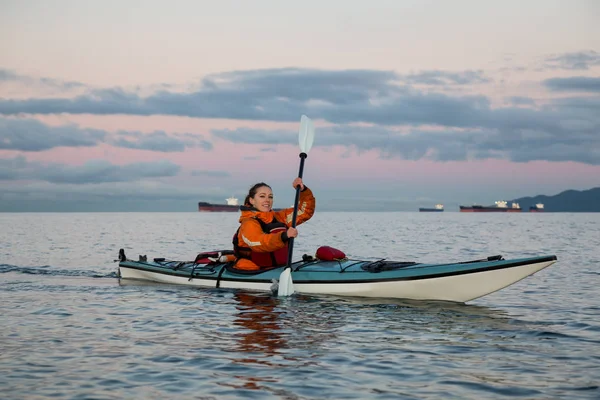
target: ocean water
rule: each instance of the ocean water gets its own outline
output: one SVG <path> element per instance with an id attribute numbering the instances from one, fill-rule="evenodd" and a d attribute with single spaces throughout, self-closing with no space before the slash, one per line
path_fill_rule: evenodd
<path id="1" fill-rule="evenodd" d="M 600 391 L 600 214 L 550 213 L 495 214 L 383 212 L 361 213 L 321 212 L 300 227 L 294 254 L 313 254 L 319 245 L 331 245 L 355 257 L 427 262 L 464 261 L 502 253 L 505 258 L 556 254 L 558 263 L 503 290 L 465 304 L 295 295 L 288 298 L 245 292 L 120 281 L 116 273 L 118 248 L 124 248 L 131 259 L 139 254 L 190 261 L 200 251 L 228 248 L 237 224 L 237 213 L 0 213 L 0 387 L 2 399 L 167 399 L 488 399 L 599 399 Z"/>

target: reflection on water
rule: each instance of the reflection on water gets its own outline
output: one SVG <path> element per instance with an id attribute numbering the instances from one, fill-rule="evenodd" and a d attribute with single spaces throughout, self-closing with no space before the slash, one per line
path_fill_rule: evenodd
<path id="1" fill-rule="evenodd" d="M 235 346 L 224 350 L 232 354 L 231 360 L 234 365 L 247 366 L 231 376 L 235 378 L 219 383 L 230 388 L 256 390 L 267 390 L 281 381 L 282 377 L 277 371 L 284 371 L 290 367 L 298 370 L 325 371 L 340 362 L 340 354 L 350 364 L 359 362 L 362 368 L 373 373 L 379 368 L 375 357 L 368 357 L 372 361 L 361 363 L 357 360 L 365 358 L 365 354 L 380 355 L 382 361 L 396 363 L 403 359 L 409 359 L 414 367 L 427 363 L 444 364 L 456 361 L 456 355 L 485 342 L 492 345 L 503 342 L 507 333 L 517 329 L 523 329 L 523 325 L 502 310 L 482 306 L 459 304 L 447 302 L 434 302 L 312 296 L 297 294 L 289 298 L 279 298 L 265 294 L 237 291 L 233 295 L 236 313 L 233 317 L 233 325 L 239 328 L 233 333 Z M 395 370 L 407 370 L 407 366 L 401 362 Z"/>
<path id="2" fill-rule="evenodd" d="M 320 310 L 325 311 L 331 309 L 338 316 L 340 310 L 344 310 L 345 320 L 336 319 L 340 324 L 349 319 L 354 325 L 360 322 L 367 324 L 379 324 L 385 320 L 387 328 L 404 331 L 426 329 L 432 323 L 437 329 L 441 325 L 456 331 L 478 328 L 483 329 L 487 328 L 492 329 L 509 326 L 516 320 L 504 310 L 478 305 L 449 302 L 374 298 L 322 296 L 304 296 L 303 302 L 317 304 Z M 355 313 L 357 317 L 352 317 Z"/>
<path id="3" fill-rule="evenodd" d="M 238 332 L 239 339 L 237 343 L 237 350 L 246 353 L 258 353 L 256 357 L 247 359 L 238 360 L 242 362 L 253 362 L 270 364 L 264 360 L 259 359 L 279 353 L 279 349 L 285 346 L 285 341 L 282 335 L 279 318 L 281 311 L 275 311 L 277 304 L 275 299 L 268 295 L 257 295 L 252 293 L 236 292 L 234 298 L 238 303 L 235 308 L 239 310 L 234 321 L 234 325 L 244 328 L 245 331 Z"/>
<path id="4" fill-rule="evenodd" d="M 263 367 L 277 368 L 277 362 L 275 357 L 286 344 L 281 330 L 279 316 L 281 312 L 276 310 L 276 300 L 269 295 L 262 295 L 244 292 L 236 292 L 233 297 L 236 302 L 235 307 L 237 311 L 232 324 L 242 329 L 235 331 L 235 348 L 227 350 L 241 353 L 231 361 L 235 364 L 261 365 Z M 278 380 L 267 376 L 247 375 L 236 374 L 235 378 L 243 383 L 231 382 L 222 382 L 225 386 L 241 389 L 259 390 L 263 388 L 261 383 L 274 382 Z"/>

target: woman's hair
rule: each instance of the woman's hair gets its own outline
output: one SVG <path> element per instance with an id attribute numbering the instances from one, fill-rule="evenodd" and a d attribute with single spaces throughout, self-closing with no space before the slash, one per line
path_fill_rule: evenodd
<path id="1" fill-rule="evenodd" d="M 250 189 L 247 196 L 246 197 L 244 203 L 245 206 L 251 206 L 250 202 L 249 200 L 255 196 L 259 188 L 263 187 L 267 187 L 270 189 L 272 189 L 269 185 L 263 182 L 259 182 L 259 183 L 254 184 Z"/>

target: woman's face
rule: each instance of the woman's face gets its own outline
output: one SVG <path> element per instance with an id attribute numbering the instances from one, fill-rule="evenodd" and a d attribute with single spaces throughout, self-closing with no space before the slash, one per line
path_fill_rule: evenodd
<path id="1" fill-rule="evenodd" d="M 273 203 L 273 194 L 271 189 L 267 186 L 263 186 L 258 188 L 255 195 L 249 200 L 252 206 L 262 212 L 266 212 L 271 211 Z"/>

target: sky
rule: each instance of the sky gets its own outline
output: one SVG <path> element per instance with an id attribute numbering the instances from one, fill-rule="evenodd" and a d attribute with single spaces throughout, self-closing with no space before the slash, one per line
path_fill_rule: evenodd
<path id="1" fill-rule="evenodd" d="M 473 0 L 305 0 L 301 2 L 271 1 L 133 0 L 0 0 L 0 212 L 111 211 L 196 211 L 199 200 L 223 204 L 228 196 L 243 199 L 253 183 L 264 181 L 273 187 L 276 208 L 292 206 L 295 193 L 291 185 L 299 170 L 298 130 L 303 113 L 315 122 L 315 140 L 304 165 L 304 180 L 317 197 L 317 211 L 412 211 L 442 203 L 447 211 L 458 211 L 458 204 L 485 204 L 539 194 L 554 195 L 569 189 L 583 190 L 600 186 L 600 23 L 600 2 L 593 0 L 543 0 L 488 2 Z"/>

